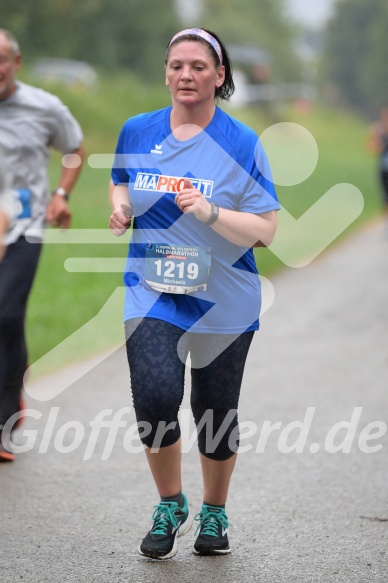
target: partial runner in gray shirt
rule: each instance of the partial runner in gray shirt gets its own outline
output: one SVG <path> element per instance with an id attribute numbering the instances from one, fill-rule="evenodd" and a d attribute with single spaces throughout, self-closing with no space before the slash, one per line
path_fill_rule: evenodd
<path id="1" fill-rule="evenodd" d="M 43 229 L 46 222 L 46 209 L 50 201 L 50 190 L 47 173 L 50 157 L 49 148 L 52 147 L 66 154 L 73 152 L 81 146 L 83 135 L 79 125 L 66 106 L 55 96 L 41 89 L 16 81 L 16 92 L 4 100 L 0 100 L 0 146 L 3 150 L 7 166 L 11 174 L 12 187 L 19 193 L 19 217 L 15 225 L 8 234 L 6 240 L 7 244 L 13 243 L 29 229 Z"/>
<path id="2" fill-rule="evenodd" d="M 7 174 L 3 156 L 0 150 L 0 262 L 4 252 L 4 237 L 6 232 L 12 225 L 16 216 L 16 200 L 10 188 L 8 174 Z"/>
<path id="3" fill-rule="evenodd" d="M 10 185 L 9 176 L 6 170 L 6 167 L 4 163 L 4 158 L 2 153 L 0 150 L 0 210 L 5 216 L 7 220 L 8 226 L 9 228 L 15 220 L 16 216 L 16 203 L 14 194 L 11 190 Z"/>
<path id="4" fill-rule="evenodd" d="M 22 392 L 24 375 L 28 366 L 28 354 L 25 335 L 25 319 L 28 300 L 38 266 L 45 224 L 64 229 L 70 227 L 72 214 L 67 201 L 80 173 L 84 155 L 82 144 L 82 132 L 78 123 L 63 103 L 54 95 L 16 80 L 22 60 L 18 41 L 11 32 L 0 28 L 0 148 L 3 152 L 6 169 L 10 176 L 10 187 L 15 193 L 16 221 L 6 235 L 6 249 L 0 265 L 0 461 L 14 461 L 11 436 L 13 428 L 8 426 L 7 422 L 23 410 Z M 49 154 L 51 146 L 66 155 L 62 160 L 58 181 L 54 186 L 51 197 L 48 174 Z M 9 225 L 6 219 L 3 223 L 2 231 Z"/>

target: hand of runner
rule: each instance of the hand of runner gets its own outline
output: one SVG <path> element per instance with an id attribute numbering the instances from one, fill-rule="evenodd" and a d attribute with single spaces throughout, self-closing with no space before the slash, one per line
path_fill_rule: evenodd
<path id="1" fill-rule="evenodd" d="M 46 215 L 47 222 L 54 227 L 58 227 L 64 229 L 69 228 L 71 224 L 72 214 L 64 198 L 58 195 L 54 195 L 51 200 L 47 208 Z"/>
<path id="2" fill-rule="evenodd" d="M 131 217 L 126 214 L 126 210 L 121 204 L 121 208 L 116 208 L 111 215 L 109 221 L 109 228 L 114 235 L 118 236 L 122 236 L 127 231 L 131 224 Z"/>
<path id="3" fill-rule="evenodd" d="M 211 205 L 198 189 L 194 188 L 191 182 L 188 178 L 185 178 L 184 187 L 175 197 L 175 202 L 180 210 L 184 213 L 193 213 L 198 220 L 202 222 L 205 222 L 209 220 L 211 213 Z"/>

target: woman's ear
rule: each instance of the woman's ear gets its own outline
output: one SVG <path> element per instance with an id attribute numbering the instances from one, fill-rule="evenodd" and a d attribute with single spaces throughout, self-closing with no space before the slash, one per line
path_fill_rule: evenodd
<path id="1" fill-rule="evenodd" d="M 225 80 L 225 67 L 223 66 L 221 66 L 218 71 L 217 74 L 216 86 L 217 88 L 221 87 Z"/>

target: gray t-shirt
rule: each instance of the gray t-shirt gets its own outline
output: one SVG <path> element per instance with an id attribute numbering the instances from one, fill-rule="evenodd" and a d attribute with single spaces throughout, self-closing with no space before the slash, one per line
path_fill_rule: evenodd
<path id="1" fill-rule="evenodd" d="M 0 101 L 0 147 L 3 152 L 7 169 L 11 176 L 11 187 L 20 193 L 19 210 L 19 218 L 6 237 L 6 244 L 14 242 L 29 229 L 42 229 L 45 224 L 45 214 L 47 205 L 50 199 L 50 189 L 47 172 L 50 156 L 50 146 L 65 154 L 72 152 L 81 146 L 83 136 L 81 128 L 66 106 L 55 96 L 43 90 L 18 81 L 15 93 L 7 99 Z"/>
<path id="2" fill-rule="evenodd" d="M 10 188 L 9 177 L 6 167 L 4 163 L 4 156 L 0 150 L 0 210 L 5 213 L 7 217 L 10 224 L 13 225 L 13 222 L 16 216 L 16 209 L 15 198 Z"/>

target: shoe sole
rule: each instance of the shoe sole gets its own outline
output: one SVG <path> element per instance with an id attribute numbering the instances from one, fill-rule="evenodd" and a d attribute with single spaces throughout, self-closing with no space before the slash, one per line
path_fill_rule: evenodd
<path id="1" fill-rule="evenodd" d="M 15 457 L 14 453 L 11 448 L 12 446 L 10 440 L 10 439 L 7 435 L 6 443 L 5 445 L 3 441 L 2 440 L 4 436 L 1 433 L 0 438 L 0 462 L 10 462 L 14 461 Z"/>
<path id="2" fill-rule="evenodd" d="M 231 553 L 231 549 L 229 548 L 230 549 L 216 550 L 213 549 L 211 550 L 198 551 L 195 549 L 193 549 L 193 553 L 199 556 L 225 555 Z"/>
<path id="3" fill-rule="evenodd" d="M 159 556 L 155 554 L 151 553 L 145 553 L 141 551 L 141 545 L 139 546 L 138 551 L 138 552 L 141 556 L 153 559 L 162 560 L 166 560 L 171 558 L 175 556 L 177 552 L 177 537 L 175 537 L 173 547 L 169 553 L 163 556 Z"/>
<path id="4" fill-rule="evenodd" d="M 11 452 L 1 451 L 0 454 L 0 462 L 10 462 L 14 461 L 15 457 L 13 453 Z"/>
<path id="5" fill-rule="evenodd" d="M 138 549 L 138 553 L 142 556 L 153 559 L 162 560 L 166 560 L 171 558 L 175 556 L 177 552 L 178 548 L 177 541 L 178 538 L 183 536 L 190 530 L 193 523 L 193 518 L 189 510 L 188 516 L 185 522 L 179 527 L 177 535 L 174 540 L 173 546 L 170 552 L 163 556 L 158 556 L 152 553 L 144 553 L 141 549 L 141 544 Z"/>

